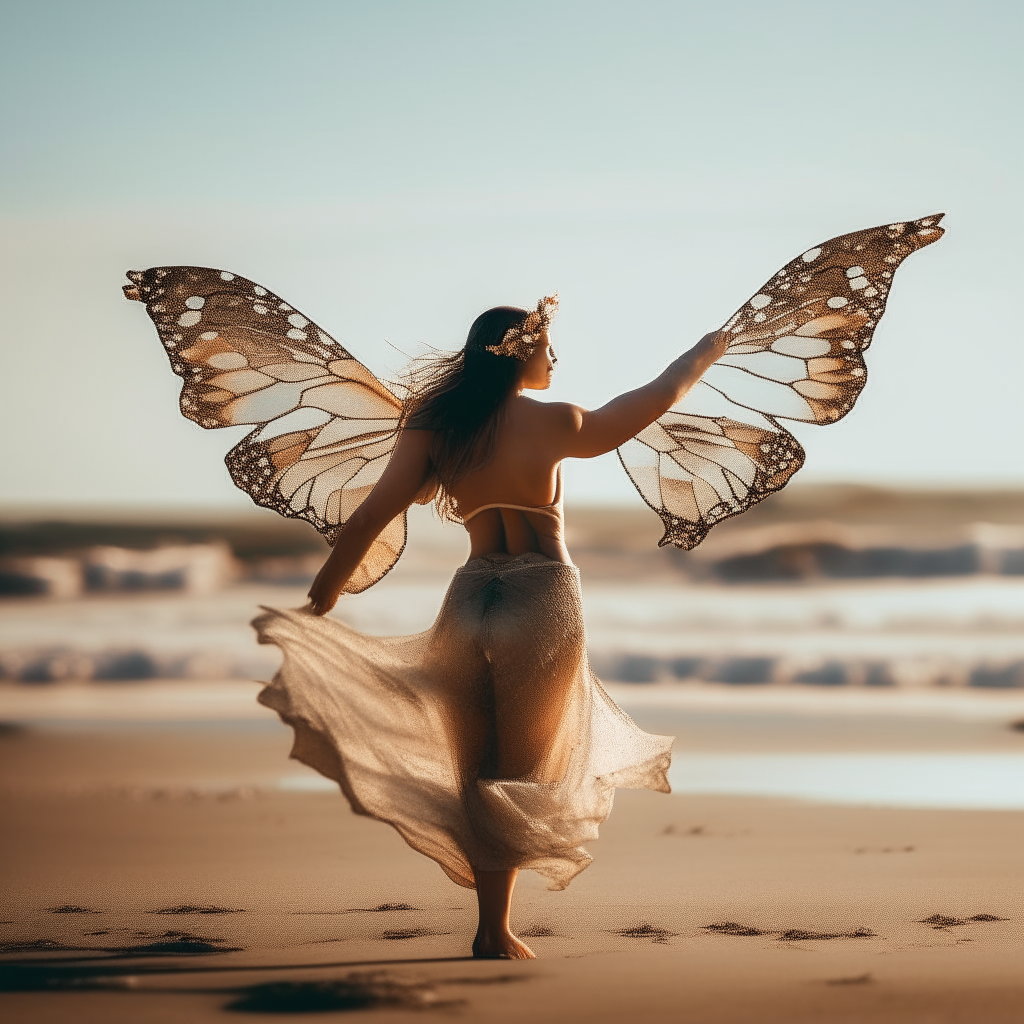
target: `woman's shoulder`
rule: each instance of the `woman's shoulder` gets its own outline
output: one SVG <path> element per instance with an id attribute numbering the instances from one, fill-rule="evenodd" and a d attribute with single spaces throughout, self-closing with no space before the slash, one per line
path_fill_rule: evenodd
<path id="1" fill-rule="evenodd" d="M 523 416 L 549 429 L 559 429 L 574 430 L 578 427 L 583 410 L 574 404 L 563 402 L 544 402 L 525 396 L 517 396 L 517 411 Z"/>

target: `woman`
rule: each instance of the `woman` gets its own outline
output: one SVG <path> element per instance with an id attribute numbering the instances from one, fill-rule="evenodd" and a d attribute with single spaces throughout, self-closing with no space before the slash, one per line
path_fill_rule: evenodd
<path id="1" fill-rule="evenodd" d="M 125 297 L 144 302 L 176 374 L 182 379 L 180 411 L 205 429 L 252 425 L 224 459 L 235 483 L 262 506 L 309 522 L 335 545 L 313 585 L 307 609 L 267 612 L 254 623 L 261 641 L 282 647 L 283 667 L 258 698 L 295 728 L 294 756 L 339 783 L 354 811 L 386 821 L 460 885 L 477 889 L 481 920 L 473 951 L 480 956 L 532 957 L 507 926 L 516 871 L 531 867 L 562 889 L 591 859 L 582 847 L 608 815 L 616 786 L 666 791 L 671 738 L 645 735 L 606 695 L 587 664 L 578 578 L 562 540 L 560 460 L 602 454 L 618 446 L 629 476 L 666 527 L 661 543 L 693 549 L 713 526 L 781 489 L 804 462 L 804 450 L 778 419 L 834 423 L 850 412 L 867 379 L 863 357 L 885 308 L 894 272 L 909 254 L 943 237 L 942 214 L 843 234 L 808 249 L 777 271 L 727 322 L 728 333 L 709 334 L 651 383 L 594 411 L 530 400 L 522 391 L 548 388 L 554 363 L 547 329 L 557 301 L 545 298 L 534 312 L 503 307 L 479 316 L 461 353 L 423 366 L 405 403 L 317 325 L 260 284 L 225 270 L 173 265 L 128 272 Z M 414 637 L 367 637 L 325 616 L 342 590 L 358 594 L 388 573 L 404 548 L 406 508 L 435 498 L 442 515 L 467 525 L 471 557 L 455 576 L 433 628 Z M 712 385 L 742 418 L 668 411 L 729 347 L 731 367 Z"/>
<path id="2" fill-rule="evenodd" d="M 533 958 L 534 953 L 510 931 L 509 912 L 517 871 L 524 866 L 539 870 L 559 889 L 591 861 L 579 843 L 595 838 L 618 786 L 666 791 L 671 738 L 643 734 L 603 691 L 587 665 L 578 575 L 563 541 L 560 463 L 567 457 L 590 458 L 615 449 L 676 404 L 726 348 L 724 333 L 710 333 L 651 382 L 591 412 L 567 403 L 542 403 L 523 394 L 549 388 L 555 364 L 548 331 L 557 300 L 543 299 L 535 312 L 509 307 L 490 309 L 475 320 L 462 352 L 436 361 L 417 377 L 399 442 L 380 480 L 350 518 L 310 590 L 307 614 L 270 611 L 255 623 L 262 641 L 281 645 L 286 657 L 282 670 L 260 697 L 297 730 L 294 755 L 339 782 L 355 810 L 394 824 L 410 845 L 435 859 L 455 882 L 477 889 L 480 922 L 472 948 L 477 957 Z M 328 612 L 381 531 L 415 501 L 433 493 L 443 516 L 464 523 L 471 540 L 470 560 L 456 574 L 433 629 L 414 638 L 365 637 L 333 620 L 310 620 Z"/>

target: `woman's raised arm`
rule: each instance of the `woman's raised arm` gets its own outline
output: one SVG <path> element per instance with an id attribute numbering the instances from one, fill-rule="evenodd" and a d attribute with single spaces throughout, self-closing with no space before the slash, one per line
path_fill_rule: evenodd
<path id="1" fill-rule="evenodd" d="M 311 609 L 318 615 L 326 614 L 335 604 L 345 584 L 369 550 L 375 539 L 388 524 L 410 506 L 428 482 L 431 471 L 429 454 L 434 434 L 430 431 L 405 429 L 402 434 L 383 474 L 368 495 L 346 522 L 327 560 L 314 580 L 309 592 Z"/>
<path id="2" fill-rule="evenodd" d="M 563 437 L 563 457 L 589 458 L 614 450 L 666 412 L 688 392 L 710 366 L 725 353 L 729 336 L 720 330 L 706 335 L 692 348 L 672 362 L 659 376 L 645 386 L 618 396 L 597 410 L 589 411 L 571 405 L 572 415 L 566 418 L 566 427 Z"/>

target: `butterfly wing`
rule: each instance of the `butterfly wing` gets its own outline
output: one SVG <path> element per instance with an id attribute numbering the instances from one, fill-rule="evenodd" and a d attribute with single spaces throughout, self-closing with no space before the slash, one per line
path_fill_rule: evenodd
<path id="1" fill-rule="evenodd" d="M 883 314 L 895 271 L 908 255 L 940 238 L 945 231 L 938 226 L 942 213 L 919 220 L 874 227 L 834 238 L 811 248 L 781 269 L 724 325 L 731 341 L 725 355 L 705 374 L 704 381 L 737 404 L 771 416 L 821 424 L 833 423 L 850 412 L 867 379 L 863 355 Z"/>
<path id="2" fill-rule="evenodd" d="M 914 221 L 878 226 L 830 239 L 801 254 L 780 270 L 724 325 L 731 338 L 726 352 L 701 380 L 729 404 L 757 412 L 761 427 L 724 416 L 697 416 L 693 407 L 698 390 L 618 450 L 621 461 L 643 497 L 661 516 L 667 532 L 660 543 L 690 549 L 699 544 L 718 521 L 739 514 L 783 486 L 803 463 L 804 452 L 794 437 L 777 422 L 780 418 L 823 424 L 838 421 L 851 410 L 867 379 L 863 355 L 883 314 L 895 271 L 908 255 L 942 237 L 941 214 Z"/>
<path id="3" fill-rule="evenodd" d="M 243 277 L 215 269 L 178 266 L 129 272 L 125 296 L 144 302 L 177 375 L 183 379 L 180 404 L 182 414 L 207 429 L 245 424 L 257 427 L 229 452 L 225 460 L 234 482 L 258 503 L 287 517 L 306 519 L 331 543 L 382 474 L 397 442 L 403 401 L 318 326 L 270 291 Z M 406 518 L 403 513 L 386 527 L 344 589 L 355 594 L 377 582 L 395 564 L 406 543 Z"/>
<path id="4" fill-rule="evenodd" d="M 804 450 L 792 435 L 778 424 L 754 425 L 723 416 L 703 416 L 672 409 L 619 448 L 618 453 L 625 470 L 647 504 L 661 516 L 665 532 L 658 546 L 673 545 L 688 551 L 700 544 L 714 525 L 724 519 L 739 514 L 782 487 L 803 464 Z"/>

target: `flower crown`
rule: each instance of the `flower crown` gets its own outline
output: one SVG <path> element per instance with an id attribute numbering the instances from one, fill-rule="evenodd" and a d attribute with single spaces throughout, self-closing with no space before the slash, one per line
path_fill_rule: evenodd
<path id="1" fill-rule="evenodd" d="M 485 346 L 485 350 L 494 354 L 513 357 L 525 362 L 532 354 L 540 333 L 547 330 L 558 310 L 559 302 L 558 293 L 539 299 L 536 310 L 529 313 L 522 321 L 508 329 L 498 345 Z"/>

